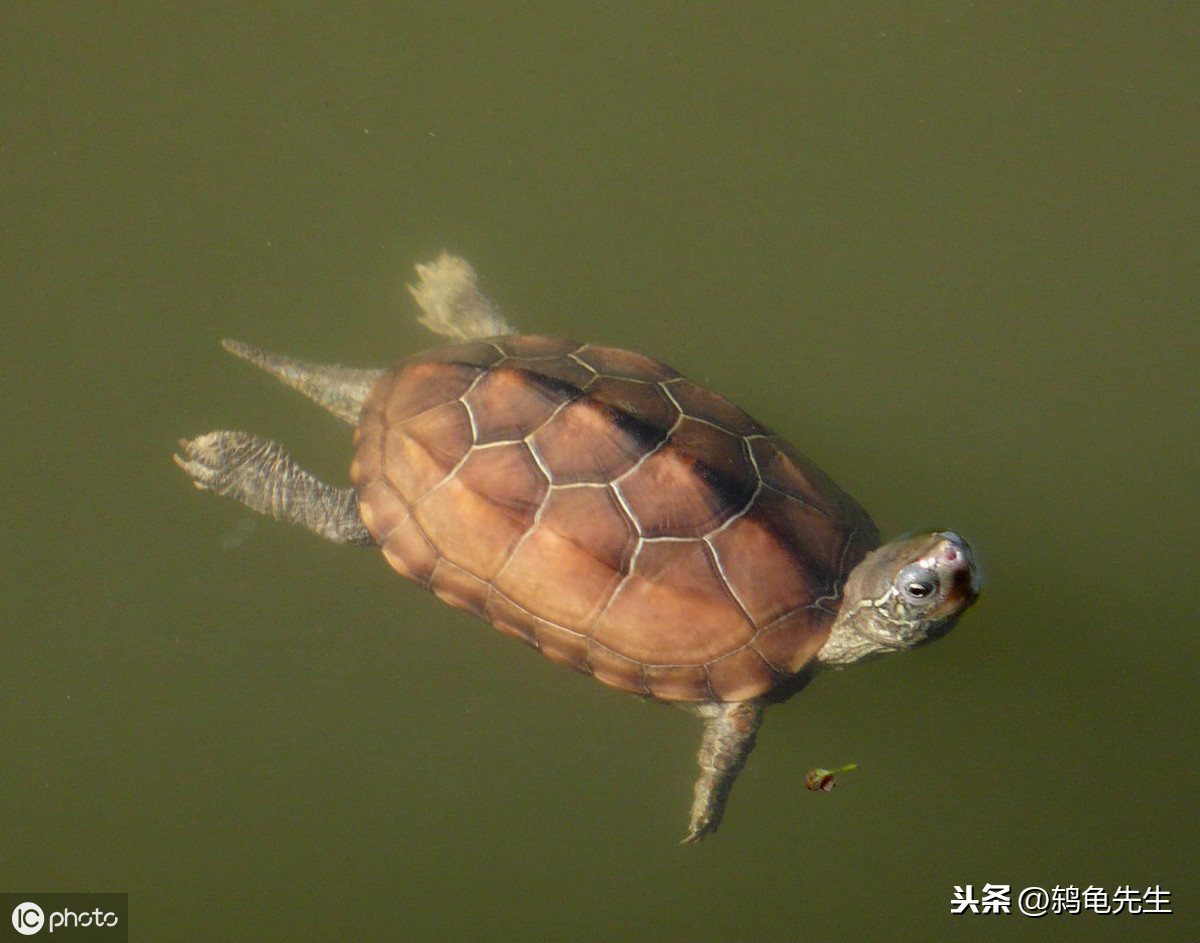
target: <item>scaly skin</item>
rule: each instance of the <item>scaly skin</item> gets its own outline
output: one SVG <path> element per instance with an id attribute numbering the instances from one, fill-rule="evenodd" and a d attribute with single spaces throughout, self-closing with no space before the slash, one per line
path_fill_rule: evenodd
<path id="1" fill-rule="evenodd" d="M 360 516 L 358 494 L 352 489 L 337 489 L 324 483 L 300 467 L 280 444 L 237 431 L 219 431 L 179 442 L 185 456 L 175 455 L 175 462 L 191 476 L 196 487 L 234 498 L 251 509 L 306 528 L 333 542 L 362 545 L 375 545 Z"/>
<path id="2" fill-rule="evenodd" d="M 680 844 L 693 844 L 715 831 L 719 826 L 731 788 L 754 745 L 763 714 L 762 707 L 756 702 L 708 703 L 695 706 L 695 711 L 705 722 L 701 747 L 697 757 L 702 772 L 694 787 L 695 797 L 691 812 L 688 833 Z"/>

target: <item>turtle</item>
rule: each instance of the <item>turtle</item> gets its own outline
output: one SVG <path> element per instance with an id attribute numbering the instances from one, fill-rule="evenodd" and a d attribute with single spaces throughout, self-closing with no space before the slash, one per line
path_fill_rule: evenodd
<path id="1" fill-rule="evenodd" d="M 259 366 L 355 427 L 349 488 L 332 487 L 304 470 L 279 443 L 238 431 L 218 431 L 181 441 L 175 460 L 198 486 L 343 544 L 375 546 L 398 573 L 550 657 L 619 690 L 689 708 L 704 721 L 686 843 L 697 842 L 719 828 L 732 786 L 755 743 L 764 709 L 799 692 L 817 672 L 916 647 L 946 634 L 979 594 L 979 572 L 971 546 L 954 531 L 929 531 L 884 544 L 869 514 L 802 453 L 729 401 L 644 354 L 546 335 L 517 333 L 481 288 L 467 260 L 445 253 L 416 269 L 421 324 L 452 341 L 379 370 L 308 363 L 227 339 L 225 349 Z"/>

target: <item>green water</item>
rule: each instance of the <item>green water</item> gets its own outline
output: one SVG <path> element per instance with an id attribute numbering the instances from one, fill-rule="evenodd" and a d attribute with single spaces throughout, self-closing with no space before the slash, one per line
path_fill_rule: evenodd
<path id="1" fill-rule="evenodd" d="M 133 940 L 456 940 L 1195 939 L 1197 926 L 1197 359 L 1197 12 L 1189 5 L 925 3 L 593 6 L 256 4 L 253 11 L 110 4 L 1 13 L 0 227 L 0 601 L 0 891 L 129 891 Z M 521 327 L 642 349 L 712 386 L 794 440 L 873 512 L 885 533 L 950 526 L 971 538 L 985 566 L 985 596 L 950 638 L 919 652 L 830 675 L 769 715 L 720 834 L 700 847 L 681 849 L 699 725 L 683 712 L 636 701 L 555 666 L 396 579 L 377 554 L 334 547 L 194 491 L 169 460 L 176 438 L 232 426 L 283 439 L 313 471 L 344 483 L 348 430 L 219 350 L 222 335 L 313 358 L 376 366 L 426 343 L 403 288 L 412 264 L 445 247 L 468 256 Z M 953 886 L 1160 886 L 1172 892 L 1173 915 L 949 915 Z M 803 790 L 807 770 L 858 762 L 829 796 Z"/>

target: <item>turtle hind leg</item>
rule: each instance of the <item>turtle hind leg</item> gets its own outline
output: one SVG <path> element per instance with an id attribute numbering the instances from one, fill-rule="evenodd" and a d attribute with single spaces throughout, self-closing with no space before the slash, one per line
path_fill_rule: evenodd
<path id="1" fill-rule="evenodd" d="M 418 284 L 409 286 L 409 290 L 424 313 L 418 319 L 420 323 L 435 333 L 459 340 L 485 338 L 516 333 L 500 313 L 498 307 L 480 291 L 478 284 L 478 277 L 470 264 L 460 257 L 443 252 L 433 262 L 416 265 Z"/>
<path id="2" fill-rule="evenodd" d="M 755 702 L 700 704 L 693 709 L 704 719 L 704 731 L 698 758 L 701 774 L 695 785 L 695 796 L 691 813 L 688 833 L 681 843 L 688 844 L 697 842 L 716 831 L 723 815 L 731 788 L 755 743 L 763 712 L 762 706 Z"/>
<path id="3" fill-rule="evenodd" d="M 251 509 L 304 527 L 334 542 L 371 546 L 374 541 L 360 517 L 358 494 L 352 489 L 337 489 L 321 481 L 300 467 L 280 444 L 237 431 L 217 431 L 180 443 L 183 455 L 174 455 L 175 462 L 191 476 L 196 487 L 236 499 Z"/>

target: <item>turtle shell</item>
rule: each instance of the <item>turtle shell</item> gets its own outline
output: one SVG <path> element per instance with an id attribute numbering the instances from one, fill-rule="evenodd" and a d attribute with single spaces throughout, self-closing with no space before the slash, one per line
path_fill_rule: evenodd
<path id="1" fill-rule="evenodd" d="M 615 687 L 670 701 L 740 701 L 763 694 L 807 664 L 828 636 L 846 575 L 879 540 L 868 514 L 803 456 L 727 400 L 686 379 L 668 366 L 636 353 L 540 335 L 521 335 L 450 345 L 405 360 L 381 376 L 363 404 L 351 471 L 365 524 L 396 571 L 552 657 Z"/>

